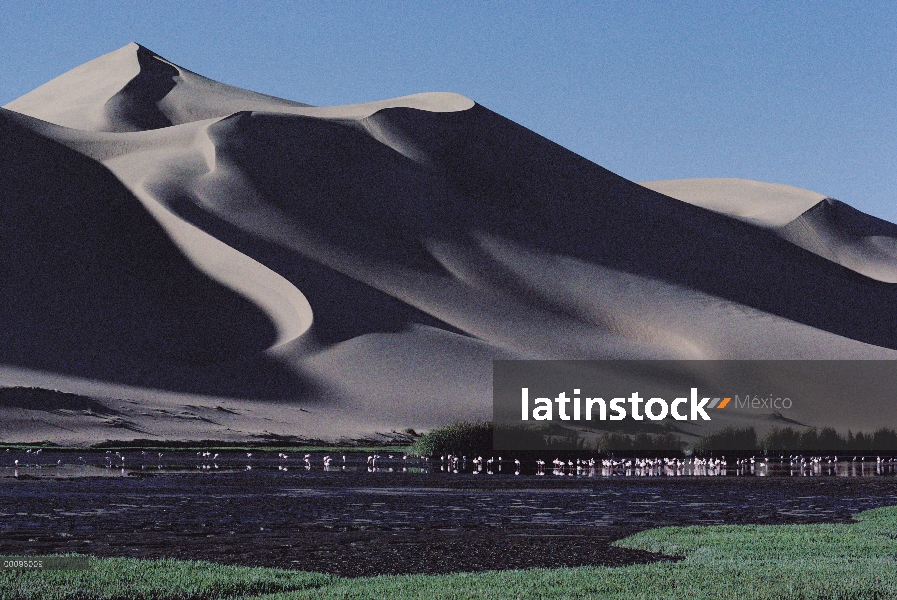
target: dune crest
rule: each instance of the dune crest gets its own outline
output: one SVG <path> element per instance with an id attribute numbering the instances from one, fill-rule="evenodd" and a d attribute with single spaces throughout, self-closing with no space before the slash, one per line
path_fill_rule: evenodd
<path id="1" fill-rule="evenodd" d="M 676 199 L 759 226 L 772 228 L 784 226 L 826 198 L 821 194 L 786 185 L 731 178 L 705 178 L 699 179 L 664 180 L 640 182 L 640 185 Z"/>
<path id="2" fill-rule="evenodd" d="M 243 110 L 260 110 L 308 106 L 301 103 L 256 93 L 213 81 L 174 64 L 136 43 L 130 44 L 77 67 L 7 104 L 5 108 L 62 126 L 89 131 L 141 131 L 223 116 Z"/>
<path id="3" fill-rule="evenodd" d="M 770 230 L 783 239 L 815 254 L 865 276 L 887 283 L 897 283 L 897 226 L 857 210 L 841 202 L 817 193 L 790 186 L 738 179 L 685 179 L 643 182 L 643 186 L 666 195 Z"/>
<path id="4" fill-rule="evenodd" d="M 474 103 L 461 95 L 450 93 L 423 93 L 387 100 L 335 107 L 316 107 L 235 87 L 206 78 L 167 60 L 138 44 L 130 44 L 77 67 L 7 104 L 4 108 L 64 127 L 93 132 L 119 132 L 144 131 L 221 117 L 244 111 L 277 112 L 292 112 L 326 118 L 359 118 L 369 116 L 381 109 L 402 106 L 437 112 L 467 110 Z"/>

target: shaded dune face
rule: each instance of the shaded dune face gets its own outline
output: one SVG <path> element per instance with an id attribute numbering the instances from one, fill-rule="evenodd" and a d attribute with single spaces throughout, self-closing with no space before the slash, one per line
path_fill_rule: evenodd
<path id="1" fill-rule="evenodd" d="M 195 375 L 219 364 L 243 360 L 264 350 L 274 338 L 273 328 L 266 316 L 251 303 L 198 272 L 173 245 L 164 232 L 125 187 L 100 164 L 29 131 L 0 114 L 0 260 L 3 275 L 0 284 L 3 327 L 0 331 L 0 359 L 3 363 L 132 383 L 200 386 Z M 267 367 L 269 378 L 275 381 L 285 376 L 274 364 Z"/>
<path id="2" fill-rule="evenodd" d="M 356 122 L 339 122 L 292 115 L 243 114 L 214 125 L 208 130 L 219 159 L 241 172 L 267 201 L 298 225 L 353 255 L 366 256 L 428 274 L 445 274 L 428 252 L 427 240 L 445 240 L 460 245 L 472 245 L 472 234 L 484 234 L 506 240 L 535 252 L 571 257 L 593 264 L 686 287 L 855 340 L 889 348 L 897 348 L 897 324 L 889 308 L 897 298 L 896 290 L 783 238 L 775 232 L 663 196 L 628 181 L 480 106 L 462 112 L 438 113 L 400 108 L 385 109 L 366 119 L 395 142 L 391 148 Z"/>
<path id="3" fill-rule="evenodd" d="M 388 293 L 380 290 L 331 266 L 232 223 L 215 211 L 204 210 L 190 199 L 182 197 L 170 207 L 181 217 L 276 272 L 300 289 L 314 310 L 314 323 L 308 334 L 318 345 L 325 346 L 335 344 L 368 334 L 381 333 L 401 333 L 416 324 L 437 328 L 465 336 L 464 332 Z"/>
<path id="4" fill-rule="evenodd" d="M 644 186 L 690 204 L 721 213 L 771 231 L 782 238 L 797 246 L 867 277 L 887 283 L 897 283 L 897 226 L 857 210 L 844 203 L 817 193 L 784 185 L 737 179 L 694 179 L 644 182 Z"/>
<path id="5" fill-rule="evenodd" d="M 438 235 L 450 220 L 443 216 L 453 200 L 440 193 L 443 186 L 438 177 L 368 135 L 353 122 L 342 122 L 291 115 L 248 114 L 244 113 L 210 126 L 208 135 L 215 145 L 216 160 L 238 170 L 267 203 L 304 230 L 326 242 L 371 259 L 425 272 L 444 274 L 444 270 L 430 255 L 422 243 L 426 238 Z"/>
<path id="6" fill-rule="evenodd" d="M 825 199 L 788 224 L 778 229 L 779 235 L 797 245 L 840 265 L 873 279 L 892 284 L 897 282 L 897 226 L 891 223 L 863 213 L 844 203 L 833 199 Z"/>
<path id="7" fill-rule="evenodd" d="M 110 131 L 142 131 L 171 126 L 172 122 L 160 109 L 157 104 L 174 89 L 179 72 L 177 68 L 159 59 L 144 47 L 138 47 L 135 54 L 140 68 L 138 75 L 128 82 L 123 89 L 105 103 L 105 109 L 111 125 Z"/>

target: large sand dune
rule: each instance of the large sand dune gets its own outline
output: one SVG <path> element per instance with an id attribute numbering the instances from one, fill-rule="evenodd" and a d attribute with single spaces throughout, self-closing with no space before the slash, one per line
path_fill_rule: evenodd
<path id="1" fill-rule="evenodd" d="M 0 385 L 53 388 L 104 402 L 116 416 L 12 404 L 1 406 L 0 440 L 47 439 L 80 443 L 109 438 L 249 439 L 282 436 L 335 440 L 491 416 L 491 359 L 504 358 L 892 359 L 896 357 L 897 227 L 814 192 L 744 180 L 688 180 L 634 184 L 457 94 L 434 93 L 341 107 L 315 107 L 241 90 L 203 78 L 134 43 L 62 75 L 0 109 L 0 255 L 4 326 L 0 335 Z M 875 409 L 830 408 L 831 421 L 855 429 L 881 425 Z"/>

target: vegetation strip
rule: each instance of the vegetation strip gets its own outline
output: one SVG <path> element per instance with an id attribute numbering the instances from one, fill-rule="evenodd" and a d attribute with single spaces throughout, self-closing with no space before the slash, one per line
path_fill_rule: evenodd
<path id="1" fill-rule="evenodd" d="M 618 600 L 737 598 L 749 600 L 880 599 L 897 597 L 897 507 L 886 507 L 860 513 L 852 524 L 823 524 L 667 527 L 643 532 L 616 542 L 618 546 L 684 557 L 682 561 L 618 567 L 587 567 L 571 569 L 540 569 L 428 576 L 424 575 L 388 576 L 352 579 L 286 570 L 231 567 L 193 561 L 116 559 L 91 559 L 95 567 L 88 571 L 48 571 L 40 572 L 0 571 L 0 600 L 153 599 L 206 600 L 214 598 L 247 598 L 268 600 L 393 598 L 397 599 L 518 598 L 604 598 Z"/>

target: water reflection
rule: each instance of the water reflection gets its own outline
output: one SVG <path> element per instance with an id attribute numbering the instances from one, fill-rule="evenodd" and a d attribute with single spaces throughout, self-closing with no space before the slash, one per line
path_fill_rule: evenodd
<path id="1" fill-rule="evenodd" d="M 6 449 L 0 452 L 0 478 L 50 478 L 138 476 L 142 473 L 234 473 L 263 470 L 283 472 L 299 472 L 442 473 L 488 476 L 584 477 L 718 477 L 724 476 L 847 477 L 892 476 L 897 472 L 897 459 L 886 457 L 758 457 L 734 459 L 716 458 L 582 458 L 562 460 L 524 459 L 500 456 L 474 457 L 446 455 L 433 459 L 398 453 L 371 454 L 354 452 L 338 453 L 290 453 L 255 449 L 251 452 L 225 450 L 173 451 L 121 450 L 74 452 L 70 451 Z"/>

